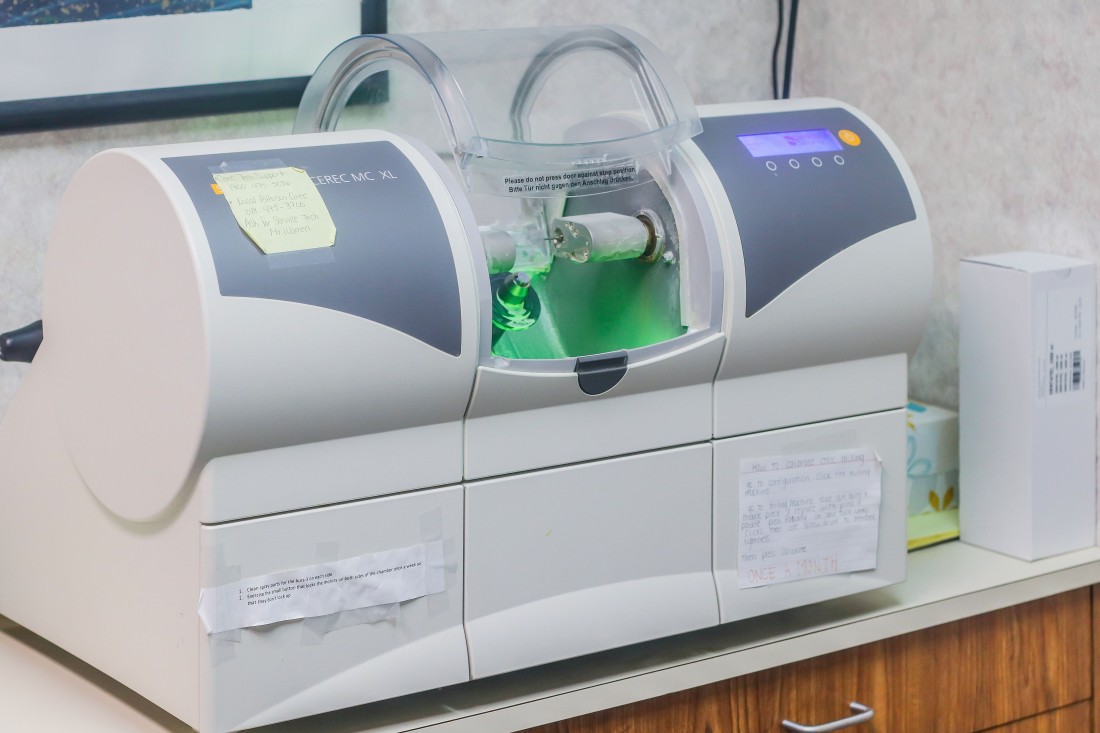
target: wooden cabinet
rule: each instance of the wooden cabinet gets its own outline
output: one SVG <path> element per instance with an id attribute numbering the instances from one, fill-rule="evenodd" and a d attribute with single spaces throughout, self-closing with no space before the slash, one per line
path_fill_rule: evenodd
<path id="1" fill-rule="evenodd" d="M 875 709 L 875 718 L 860 729 L 860 733 L 894 731 L 889 722 L 890 712 L 888 704 L 890 693 L 887 675 L 887 657 L 882 644 L 872 644 L 737 678 L 731 681 L 735 725 L 727 729 L 713 728 L 712 733 L 780 730 L 780 722 L 785 719 L 806 725 L 816 725 L 852 715 L 847 703 L 855 701 Z"/>
<path id="2" fill-rule="evenodd" d="M 825 656 L 532 729 L 526 733 L 768 733 L 779 730 L 783 718 L 813 726 L 850 715 L 848 703 L 856 700 L 875 709 L 874 720 L 851 730 L 855 733 L 1083 733 L 1091 729 L 1093 689 L 1093 592 L 1086 588 Z"/>
<path id="3" fill-rule="evenodd" d="M 989 730 L 987 733 L 1084 733 L 1090 730 L 1092 709 L 1091 703 L 1086 701 Z"/>
<path id="4" fill-rule="evenodd" d="M 1091 591 L 1086 588 L 882 642 L 890 656 L 888 667 L 891 684 L 889 707 L 905 712 L 890 733 L 925 733 L 931 731 L 980 731 L 1092 698 L 1092 614 Z"/>

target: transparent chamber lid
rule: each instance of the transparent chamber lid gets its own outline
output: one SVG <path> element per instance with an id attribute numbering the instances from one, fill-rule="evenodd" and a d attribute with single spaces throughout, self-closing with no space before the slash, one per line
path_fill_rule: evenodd
<path id="1" fill-rule="evenodd" d="M 691 96 L 666 57 L 642 36 L 620 27 L 581 27 L 366 36 L 350 39 L 334 49 L 318 68 L 304 93 L 294 132 L 332 131 L 358 113 L 354 126 L 384 128 L 418 138 L 452 161 L 477 217 L 493 290 L 493 355 L 512 359 L 557 359 L 646 347 L 682 336 L 693 328 L 692 318 L 681 305 L 687 298 L 681 272 L 680 216 L 667 196 L 671 148 L 702 130 Z M 367 81 L 381 72 L 388 72 L 387 104 L 357 107 Z M 442 125 L 425 123 L 432 105 Z"/>
<path id="2" fill-rule="evenodd" d="M 295 132 L 334 130 L 339 116 L 364 79 L 400 64 L 416 70 L 428 84 L 460 173 L 470 191 L 525 197 L 576 192 L 590 193 L 618 187 L 625 181 L 596 182 L 616 175 L 600 175 L 651 154 L 661 153 L 702 130 L 689 93 L 665 57 L 648 40 L 624 28 L 595 26 L 589 27 L 457 32 L 357 37 L 337 47 L 319 67 L 305 93 L 295 124 Z M 635 124 L 608 137 L 590 137 L 580 134 L 585 122 L 614 115 L 631 115 Z M 527 177 L 541 178 L 543 186 L 527 185 Z"/>

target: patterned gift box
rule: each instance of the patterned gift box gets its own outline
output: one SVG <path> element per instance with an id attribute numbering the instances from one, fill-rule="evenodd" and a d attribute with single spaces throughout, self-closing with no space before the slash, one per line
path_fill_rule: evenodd
<path id="1" fill-rule="evenodd" d="M 908 546 L 910 550 L 957 538 L 959 534 L 958 504 L 959 500 L 959 441 L 958 414 L 950 410 L 912 401 L 907 405 L 907 440 L 909 501 L 908 512 Z"/>

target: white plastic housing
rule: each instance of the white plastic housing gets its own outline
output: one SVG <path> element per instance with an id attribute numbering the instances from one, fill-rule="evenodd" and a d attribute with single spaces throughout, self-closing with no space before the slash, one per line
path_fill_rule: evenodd
<path id="1" fill-rule="evenodd" d="M 461 476 L 461 419 L 468 400 L 478 350 L 479 312 L 469 239 L 472 227 L 449 193 L 440 162 L 399 137 L 370 131 L 107 151 L 95 157 L 77 173 L 64 198 L 47 253 L 44 313 L 51 345 L 40 358 L 51 363 L 54 407 L 73 461 L 90 490 L 113 512 L 128 520 L 151 520 L 181 502 L 205 465 L 213 459 L 302 444 L 353 438 L 362 469 L 381 466 L 382 487 L 360 482 L 320 492 L 299 481 L 230 501 L 212 494 L 210 521 L 349 500 L 380 493 L 458 481 Z M 208 238 L 185 189 L 161 158 L 222 152 L 274 150 L 377 140 L 390 141 L 409 159 L 431 192 L 449 237 L 458 279 L 462 329 L 461 353 L 454 357 L 389 327 L 341 312 L 283 300 L 221 296 Z M 221 464 L 203 486 L 220 493 Z M 435 456 L 430 466 L 407 460 L 423 450 Z"/>
<path id="2" fill-rule="evenodd" d="M 730 436 L 901 407 L 907 402 L 907 362 L 922 338 L 931 300 L 932 256 L 927 214 L 913 175 L 897 147 L 877 124 L 851 106 L 831 99 L 802 99 L 785 101 L 703 106 L 700 110 L 705 130 L 707 118 L 832 108 L 846 110 L 868 127 L 885 147 L 904 182 L 916 214 L 915 219 L 880 232 L 849 247 L 817 266 L 759 311 L 746 317 L 745 265 L 736 216 L 713 168 L 693 142 L 681 146 L 708 194 L 710 207 L 720 227 L 728 282 L 725 291 L 723 329 L 729 338 L 715 384 L 715 437 Z"/>

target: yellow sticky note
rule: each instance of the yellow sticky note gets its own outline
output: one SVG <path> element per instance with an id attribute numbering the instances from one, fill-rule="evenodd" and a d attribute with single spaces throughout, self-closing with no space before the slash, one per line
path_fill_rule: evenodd
<path id="1" fill-rule="evenodd" d="M 281 253 L 332 246 L 335 242 L 336 228 L 329 212 L 316 186 L 304 170 L 292 167 L 225 173 L 215 173 L 213 177 L 228 203 L 239 226 L 265 254 Z"/>

